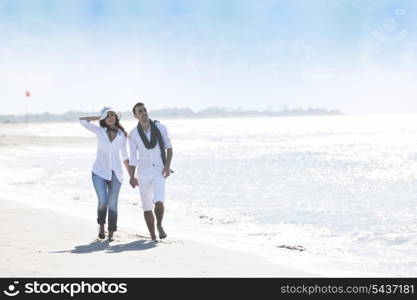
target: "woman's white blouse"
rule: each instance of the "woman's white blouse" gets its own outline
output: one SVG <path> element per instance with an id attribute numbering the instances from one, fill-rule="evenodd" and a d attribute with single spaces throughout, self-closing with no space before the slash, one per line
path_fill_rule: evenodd
<path id="1" fill-rule="evenodd" d="M 93 165 L 92 172 L 106 180 L 111 180 L 113 170 L 119 182 L 123 181 L 122 161 L 128 160 L 127 149 L 127 139 L 122 130 L 119 129 L 116 137 L 111 143 L 107 134 L 107 129 L 104 128 L 91 123 L 85 120 L 80 120 L 80 124 L 97 135 L 97 152 L 96 159 Z"/>

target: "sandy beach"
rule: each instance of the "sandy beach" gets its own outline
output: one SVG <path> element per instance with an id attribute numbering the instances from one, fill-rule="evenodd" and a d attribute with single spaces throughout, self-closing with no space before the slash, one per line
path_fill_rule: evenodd
<path id="1" fill-rule="evenodd" d="M 303 271 L 278 265 L 256 256 L 197 243 L 186 240 L 178 240 L 172 237 L 157 243 L 151 241 L 143 232 L 128 228 L 121 228 L 115 235 L 114 241 L 96 240 L 96 232 L 97 226 L 94 222 L 74 217 L 58 214 L 50 210 L 36 209 L 14 201 L 0 199 L 0 217 L 2 230 L 0 232 L 0 276 L 5 277 L 311 277 L 315 275 Z"/>

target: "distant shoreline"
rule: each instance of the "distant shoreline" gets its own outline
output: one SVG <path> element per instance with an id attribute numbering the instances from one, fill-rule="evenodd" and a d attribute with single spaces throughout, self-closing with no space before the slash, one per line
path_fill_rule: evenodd
<path id="1" fill-rule="evenodd" d="M 296 109 L 284 109 L 280 111 L 268 110 L 264 110 L 260 111 L 256 110 L 239 110 L 241 109 L 229 110 L 224 108 L 212 107 L 199 111 L 194 111 L 188 108 L 170 108 L 150 111 L 151 116 L 156 119 L 160 118 L 167 119 L 183 119 L 206 118 L 228 118 L 251 117 L 262 117 L 275 116 L 279 117 L 294 116 L 312 116 L 335 115 L 342 115 L 341 111 L 333 110 L 328 110 L 320 108 Z M 73 121 L 83 116 L 92 115 L 97 115 L 98 112 L 71 111 L 61 114 L 53 114 L 46 112 L 45 113 L 21 115 L 0 115 L 0 123 L 6 123 L 40 122 Z M 129 110 L 124 112 L 121 112 L 123 120 L 133 120 L 132 114 Z"/>

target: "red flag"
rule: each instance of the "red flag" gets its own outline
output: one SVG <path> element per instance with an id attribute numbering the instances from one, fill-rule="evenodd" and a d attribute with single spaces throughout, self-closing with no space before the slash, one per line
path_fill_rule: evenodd
<path id="1" fill-rule="evenodd" d="M 30 97 L 31 95 L 31 94 L 27 89 L 25 93 L 26 97 Z"/>

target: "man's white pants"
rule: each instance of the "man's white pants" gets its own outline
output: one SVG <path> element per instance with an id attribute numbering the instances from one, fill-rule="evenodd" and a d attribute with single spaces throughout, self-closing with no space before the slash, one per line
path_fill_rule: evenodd
<path id="1" fill-rule="evenodd" d="M 148 211 L 153 210 L 155 202 L 164 202 L 165 196 L 165 179 L 162 174 L 162 169 L 161 172 L 153 172 L 151 173 L 139 174 L 139 188 L 140 196 L 142 204 L 143 211 Z"/>

